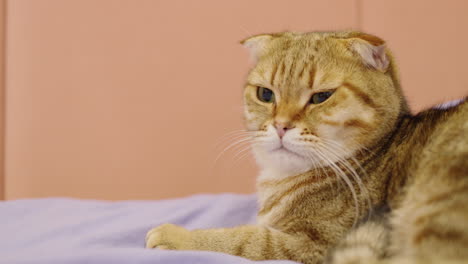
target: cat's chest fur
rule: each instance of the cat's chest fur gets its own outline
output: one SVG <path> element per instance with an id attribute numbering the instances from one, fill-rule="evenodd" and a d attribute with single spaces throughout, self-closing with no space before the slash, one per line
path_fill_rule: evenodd
<path id="1" fill-rule="evenodd" d="M 352 225 L 356 216 L 350 193 L 332 177 L 327 174 L 315 174 L 310 172 L 299 175 L 280 178 L 265 175 L 265 170 L 258 179 L 257 184 L 259 208 L 257 219 L 258 224 L 287 232 L 309 232 L 316 229 L 327 241 L 331 242 L 336 240 Z"/>

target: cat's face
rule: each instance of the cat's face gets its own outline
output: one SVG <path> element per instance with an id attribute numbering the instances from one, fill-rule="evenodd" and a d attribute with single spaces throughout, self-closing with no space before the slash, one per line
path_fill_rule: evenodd
<path id="1" fill-rule="evenodd" d="M 255 132 L 253 148 L 257 160 L 261 167 L 274 170 L 286 175 L 292 175 L 307 171 L 314 167 L 323 166 L 355 155 L 359 150 L 370 147 L 392 129 L 399 114 L 406 109 L 389 54 L 382 45 L 383 41 L 375 37 L 356 32 L 339 32 L 337 33 L 309 33 L 305 34 L 287 33 L 255 36 L 244 41 L 244 45 L 250 48 L 257 60 L 256 64 L 249 74 L 244 93 L 245 117 L 247 129 Z"/>

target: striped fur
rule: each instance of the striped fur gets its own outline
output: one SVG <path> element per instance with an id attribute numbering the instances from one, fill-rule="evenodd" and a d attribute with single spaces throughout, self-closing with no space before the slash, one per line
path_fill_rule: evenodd
<path id="1" fill-rule="evenodd" d="M 466 263 L 468 259 L 468 103 L 464 100 L 449 109 L 433 108 L 415 115 L 410 114 L 400 86 L 396 67 L 392 55 L 380 38 L 360 32 L 342 32 L 283 33 L 254 36 L 242 42 L 252 51 L 256 64 L 249 74 L 244 91 L 244 100 L 247 135 L 261 170 L 257 182 L 259 202 L 258 225 L 231 228 L 188 231 L 183 228 L 168 224 L 152 229 L 147 236 L 147 248 L 218 251 L 257 260 L 286 259 L 312 264 L 325 262 L 333 264 L 370 263 Z M 276 99 L 272 104 L 257 99 L 257 87 L 264 87 L 273 91 Z M 333 95 L 321 104 L 309 104 L 312 94 L 333 90 Z M 278 135 L 275 125 L 278 121 L 289 128 L 281 139 Z M 371 208 L 388 207 L 388 212 L 382 214 Z"/>

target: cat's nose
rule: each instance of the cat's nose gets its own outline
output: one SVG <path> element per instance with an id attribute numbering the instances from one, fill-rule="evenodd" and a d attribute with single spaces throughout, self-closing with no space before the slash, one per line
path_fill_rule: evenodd
<path id="1" fill-rule="evenodd" d="M 281 122 L 275 121 L 275 126 L 278 134 L 281 139 L 287 131 L 288 130 L 289 130 L 295 127 L 290 124 L 292 123 L 286 122 Z"/>

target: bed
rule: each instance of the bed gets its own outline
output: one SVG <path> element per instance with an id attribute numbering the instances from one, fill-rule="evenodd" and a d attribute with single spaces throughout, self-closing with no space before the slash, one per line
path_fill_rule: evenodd
<path id="1" fill-rule="evenodd" d="M 283 264 L 296 262 L 286 261 L 263 261 L 257 262 L 221 253 L 197 251 L 176 251 L 152 249 L 144 249 L 144 238 L 147 230 L 164 223 L 175 223 L 190 229 L 222 227 L 227 227 L 255 222 L 256 206 L 256 197 L 251 195 L 223 194 L 221 195 L 199 195 L 178 199 L 155 201 L 126 201 L 110 202 L 61 198 L 29 199 L 0 202 L 0 263 L 5 264 L 52 264 L 56 263 L 67 264 L 75 263 L 102 264 L 110 263 L 115 264 L 133 263 L 138 264 L 155 264 L 188 263 L 192 264 L 269 263 Z"/>

